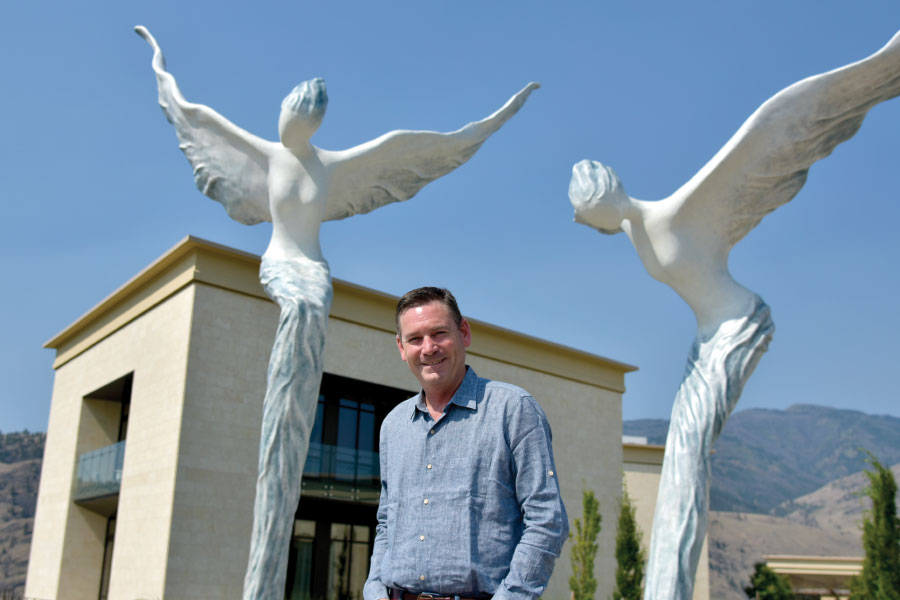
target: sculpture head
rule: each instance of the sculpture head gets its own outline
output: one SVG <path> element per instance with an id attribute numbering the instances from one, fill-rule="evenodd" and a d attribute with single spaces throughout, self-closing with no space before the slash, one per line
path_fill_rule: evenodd
<path id="1" fill-rule="evenodd" d="M 328 99 L 324 79 L 316 78 L 300 83 L 283 100 L 279 118 L 278 129 L 282 144 L 289 148 L 303 147 L 319 127 L 325 114 Z"/>
<path id="2" fill-rule="evenodd" d="M 625 215 L 626 208 L 630 201 L 619 178 L 612 168 L 595 161 L 583 160 L 574 165 L 569 188 L 569 198 L 575 210 L 575 221 L 592 227 L 605 234 L 614 234 L 622 231 L 621 225 Z"/>

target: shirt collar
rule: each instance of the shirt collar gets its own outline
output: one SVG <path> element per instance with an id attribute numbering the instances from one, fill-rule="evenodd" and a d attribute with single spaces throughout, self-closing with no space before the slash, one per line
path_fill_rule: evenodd
<path id="1" fill-rule="evenodd" d="M 477 399 L 478 377 L 473 368 L 466 364 L 466 372 L 463 380 L 451 399 L 444 411 L 445 414 L 450 404 L 455 404 L 462 407 L 473 410 L 477 410 Z M 427 414 L 428 410 L 425 401 L 425 394 L 423 389 L 415 398 L 414 409 L 411 415 L 411 419 L 415 418 L 416 414 L 420 412 Z"/>

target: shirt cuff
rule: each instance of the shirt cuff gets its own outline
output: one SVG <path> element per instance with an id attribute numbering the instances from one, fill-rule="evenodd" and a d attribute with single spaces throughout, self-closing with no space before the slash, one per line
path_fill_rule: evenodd
<path id="1" fill-rule="evenodd" d="M 389 597 L 386 586 L 378 581 L 369 581 L 365 584 L 363 592 L 364 600 L 378 600 Z"/>

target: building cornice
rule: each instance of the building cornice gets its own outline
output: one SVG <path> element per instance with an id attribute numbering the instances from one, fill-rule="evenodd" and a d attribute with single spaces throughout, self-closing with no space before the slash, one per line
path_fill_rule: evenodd
<path id="1" fill-rule="evenodd" d="M 187 236 L 152 263 L 43 345 L 57 351 L 54 368 L 58 368 L 119 329 L 192 284 L 207 285 L 269 301 L 258 281 L 260 257 L 192 236 Z M 624 374 L 637 369 L 633 366 L 469 318 L 474 340 L 468 353 L 619 392 L 624 392 Z M 394 334 L 394 313 L 397 297 L 335 278 L 331 317 Z"/>
<path id="2" fill-rule="evenodd" d="M 662 465 L 664 456 L 665 446 L 652 444 L 643 444 L 623 443 L 623 463 L 641 464 Z"/>
<path id="3" fill-rule="evenodd" d="M 863 557 L 781 555 L 768 555 L 764 556 L 767 566 L 781 574 L 800 575 L 819 575 L 842 576 L 848 577 L 856 575 L 861 572 Z"/>

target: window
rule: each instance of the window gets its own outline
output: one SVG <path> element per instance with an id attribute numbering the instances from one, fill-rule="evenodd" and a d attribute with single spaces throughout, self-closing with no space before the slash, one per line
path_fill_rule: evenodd
<path id="1" fill-rule="evenodd" d="M 301 498 L 295 518 L 294 534 L 290 548 L 285 598 L 291 600 L 362 600 L 362 590 L 367 576 L 374 537 L 377 505 L 380 489 L 378 445 L 378 435 L 383 419 L 394 406 L 412 395 L 409 391 L 379 385 L 325 373 L 322 380 L 315 424 L 311 432 L 309 449 L 303 473 Z"/>
<path id="2" fill-rule="evenodd" d="M 325 373 L 323 377 L 314 427 L 311 432 L 309 450 L 304 468 L 302 495 L 372 503 L 377 503 L 380 484 L 378 450 L 378 433 L 383 419 L 396 404 L 412 395 L 407 391 Z"/>
<path id="3" fill-rule="evenodd" d="M 105 540 L 103 560 L 102 565 L 100 590 L 99 595 L 99 600 L 106 600 L 108 597 L 112 558 L 115 538 L 116 516 L 114 515 L 108 519 Z"/>
<path id="4" fill-rule="evenodd" d="M 312 588 L 313 558 L 316 525 L 315 521 L 296 519 L 294 526 L 293 536 L 290 548 L 285 600 L 310 600 L 312 596 Z"/>
<path id="5" fill-rule="evenodd" d="M 312 498 L 302 499 L 294 527 L 294 534 L 290 547 L 285 595 L 286 600 L 363 600 L 362 592 L 368 573 L 375 531 L 375 507 L 363 504 L 356 504 Z"/>
<path id="6" fill-rule="evenodd" d="M 330 529 L 329 562 L 327 600 L 361 600 L 363 588 L 368 572 L 370 553 L 370 539 L 372 535 L 372 527 L 342 523 L 331 523 Z"/>

